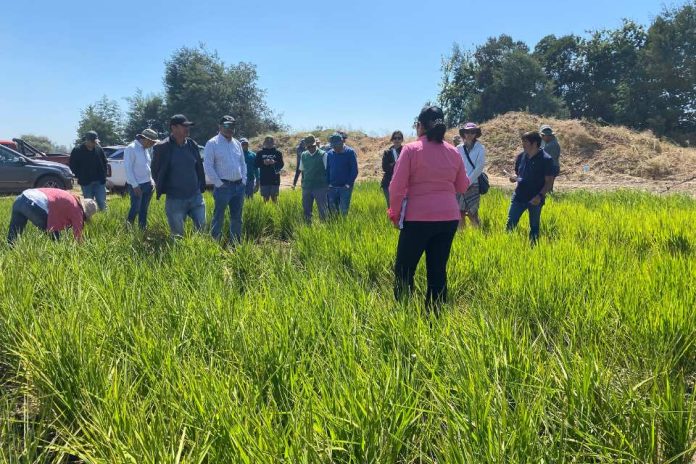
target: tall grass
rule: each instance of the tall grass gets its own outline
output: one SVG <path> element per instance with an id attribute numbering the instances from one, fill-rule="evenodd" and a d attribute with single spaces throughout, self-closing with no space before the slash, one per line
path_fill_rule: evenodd
<path id="1" fill-rule="evenodd" d="M 392 266 L 398 233 L 386 221 L 382 195 L 376 184 L 363 184 L 356 190 L 349 217 L 307 227 L 302 221 L 299 192 L 282 192 L 278 205 L 264 204 L 257 198 L 245 204 L 245 242 L 232 250 L 196 233 L 176 242 L 168 239 L 162 203 L 153 202 L 148 233 L 124 227 L 127 199 L 110 199 L 108 212 L 96 216 L 81 247 L 67 236 L 56 244 L 30 227 L 14 248 L 0 247 L 0 460 L 7 462 L 305 462 L 451 462 L 455 463 L 546 462 L 688 462 L 696 449 L 696 314 L 696 201 L 683 197 L 661 198 L 633 192 L 568 194 L 554 197 L 544 209 L 541 243 L 530 248 L 525 223 L 514 234 L 503 233 L 508 198 L 497 190 L 482 199 L 483 229 L 458 233 L 449 264 L 450 302 L 437 320 L 423 312 L 424 269 L 416 276 L 421 288 L 410 302 L 396 303 L 392 297 Z M 8 224 L 11 199 L 0 200 L 0 224 Z"/>

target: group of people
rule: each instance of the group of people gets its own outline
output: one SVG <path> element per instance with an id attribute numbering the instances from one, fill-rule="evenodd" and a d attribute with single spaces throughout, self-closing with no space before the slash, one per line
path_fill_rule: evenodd
<path id="1" fill-rule="evenodd" d="M 383 176 L 381 186 L 386 200 L 388 217 L 400 231 L 395 264 L 395 297 L 400 298 L 411 291 L 416 268 L 422 255 L 426 255 L 428 305 L 437 307 L 447 296 L 446 266 L 455 232 L 468 221 L 479 227 L 480 181 L 485 166 L 486 150 L 479 140 L 483 131 L 474 123 L 465 123 L 459 130 L 461 142 L 456 147 L 444 141 L 446 127 L 442 110 L 434 105 L 421 110 L 415 125 L 418 139 L 405 145 L 402 131 L 393 131 L 391 145 L 382 155 Z M 216 239 L 221 239 L 226 209 L 230 218 L 230 242 L 241 241 L 243 203 L 258 190 L 265 201 L 277 201 L 284 160 L 272 137 L 266 136 L 258 153 L 250 152 L 248 139 L 235 139 L 235 119 L 227 114 L 219 119 L 218 134 L 206 143 L 202 158 L 197 144 L 188 136 L 193 122 L 179 113 L 170 118 L 170 135 L 161 141 L 153 129 L 145 129 L 125 148 L 124 159 L 130 204 L 126 222 L 145 228 L 151 198 L 165 196 L 165 212 L 172 236 L 183 236 L 185 218 L 191 217 L 195 229 L 202 230 L 206 224 L 205 192 L 206 176 L 213 185 L 214 210 L 209 233 Z M 83 142 L 71 152 L 70 166 L 82 189 L 83 198 L 58 189 L 28 189 L 14 201 L 8 240 L 12 244 L 29 221 L 56 237 L 61 230 L 71 228 L 79 241 L 84 223 L 99 210 L 106 209 L 106 160 L 95 131 L 85 133 Z M 356 153 L 346 142 L 347 134 L 338 132 L 330 136 L 328 146 L 322 148 L 314 135 L 306 135 L 296 149 L 297 161 L 293 189 L 301 176 L 303 215 L 310 224 L 315 203 L 321 220 L 333 213 L 347 215 L 358 170 Z M 560 147 L 550 126 L 542 126 L 540 132 L 526 132 L 521 138 L 523 150 L 516 158 L 510 181 L 516 183 L 508 214 L 507 230 L 514 229 L 525 210 L 529 213 L 531 241 L 537 242 L 542 207 L 560 169 Z"/>

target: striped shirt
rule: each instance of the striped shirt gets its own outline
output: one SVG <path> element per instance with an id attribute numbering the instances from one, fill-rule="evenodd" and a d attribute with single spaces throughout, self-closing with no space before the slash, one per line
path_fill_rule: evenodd
<path id="1" fill-rule="evenodd" d="M 234 138 L 228 141 L 222 134 L 218 134 L 206 143 L 204 151 L 204 159 L 203 163 L 205 171 L 211 182 L 217 187 L 223 186 L 223 180 L 230 181 L 235 181 L 240 180 L 245 184 L 247 177 L 247 167 L 244 153 L 240 143 Z"/>

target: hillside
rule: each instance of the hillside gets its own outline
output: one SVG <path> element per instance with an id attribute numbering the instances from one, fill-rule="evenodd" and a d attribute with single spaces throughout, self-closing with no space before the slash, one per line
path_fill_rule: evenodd
<path id="1" fill-rule="evenodd" d="M 562 171 L 557 183 L 557 189 L 589 188 L 596 189 L 630 187 L 661 191 L 696 174 L 696 149 L 681 147 L 666 141 L 659 140 L 649 132 L 637 132 L 624 127 L 604 126 L 586 120 L 560 120 L 523 113 L 507 113 L 481 125 L 483 134 L 480 140 L 486 146 L 488 159 L 487 170 L 494 184 L 506 185 L 503 169 L 510 170 L 514 157 L 520 150 L 519 135 L 528 130 L 533 130 L 545 123 L 553 126 L 562 148 Z M 349 145 L 358 151 L 360 179 L 379 179 L 381 175 L 381 153 L 389 144 L 389 134 L 382 137 L 372 137 L 360 132 L 349 132 Z M 294 150 L 304 133 L 290 134 L 274 134 L 278 147 L 286 156 L 286 171 L 283 175 L 283 185 L 291 185 L 295 167 Z M 696 180 L 675 187 L 671 190 L 696 192 Z M 312 132 L 326 142 L 332 130 L 324 130 Z M 257 137 L 250 140 L 251 147 L 258 147 L 263 137 Z M 455 128 L 447 133 L 447 140 L 451 141 L 457 133 Z"/>

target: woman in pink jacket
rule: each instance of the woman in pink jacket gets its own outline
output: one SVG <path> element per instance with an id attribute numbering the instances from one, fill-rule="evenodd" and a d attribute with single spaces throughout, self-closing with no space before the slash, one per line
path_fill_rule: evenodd
<path id="1" fill-rule="evenodd" d="M 437 309 L 447 296 L 446 267 L 454 237 L 461 217 L 455 193 L 465 193 L 470 185 L 462 159 L 456 148 L 444 141 L 446 127 L 442 110 L 434 106 L 428 106 L 421 111 L 416 124 L 418 140 L 404 146 L 396 164 L 389 190 L 391 208 L 387 211 L 391 221 L 401 229 L 398 243 L 395 266 L 395 296 L 399 300 L 406 291 L 411 292 L 416 268 L 424 251 L 426 256 L 427 284 L 426 302 L 429 309 Z"/>

